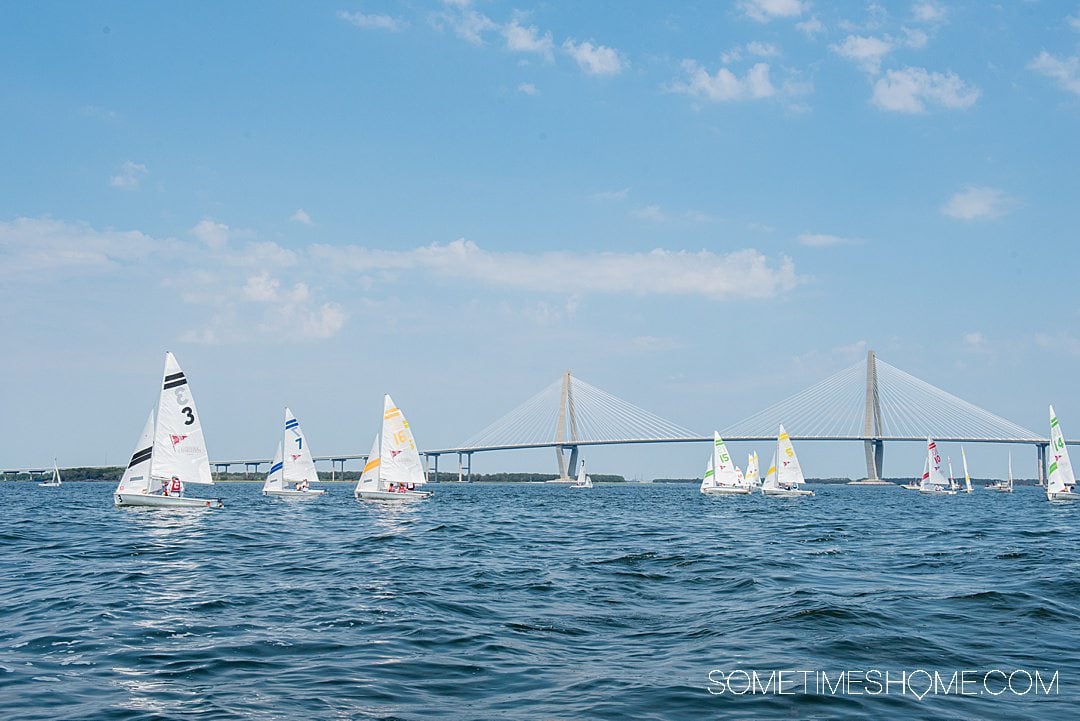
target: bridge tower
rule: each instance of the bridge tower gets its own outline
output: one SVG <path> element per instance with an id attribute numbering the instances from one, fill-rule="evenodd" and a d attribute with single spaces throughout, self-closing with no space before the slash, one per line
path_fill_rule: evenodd
<path id="1" fill-rule="evenodd" d="M 574 401 L 572 380 L 570 370 L 566 370 L 563 374 L 555 440 L 559 444 L 555 447 L 560 478 L 564 479 L 569 477 L 577 471 L 579 452 L 577 442 L 579 437 L 578 432 L 577 416 Z M 565 455 L 567 448 L 570 452 L 569 465 Z"/>
<path id="2" fill-rule="evenodd" d="M 866 479 L 861 483 L 868 484 L 882 482 L 883 456 L 883 442 L 880 438 L 883 434 L 880 398 L 878 383 L 876 358 L 874 350 L 869 350 L 867 355 L 865 401 L 863 431 L 865 456 L 867 471 Z"/>

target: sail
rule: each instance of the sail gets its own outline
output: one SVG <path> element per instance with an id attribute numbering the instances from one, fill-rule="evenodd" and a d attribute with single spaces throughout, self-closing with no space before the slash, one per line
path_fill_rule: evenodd
<path id="1" fill-rule="evenodd" d="M 287 484 L 303 481 L 318 481 L 318 475 L 310 449 L 298 421 L 289 408 L 285 408 L 283 472 L 283 481 Z"/>
<path id="2" fill-rule="evenodd" d="M 213 484 L 200 418 L 197 412 L 188 381 L 172 353 L 167 352 L 164 376 L 157 409 L 157 417 L 151 473 L 152 477 L 168 479 L 175 475 L 185 484 Z"/>
<path id="3" fill-rule="evenodd" d="M 154 442 L 154 410 L 151 409 L 143 430 L 136 445 L 128 465 L 123 474 L 117 488 L 117 493 L 133 493 L 140 494 L 150 492 L 151 486 L 150 468 Z"/>
<path id="4" fill-rule="evenodd" d="M 283 461 L 283 443 L 279 441 L 272 465 L 268 473 L 264 484 L 263 491 L 278 491 L 283 490 L 284 486 Z"/>
<path id="5" fill-rule="evenodd" d="M 54 470 L 52 482 L 56 485 L 61 485 L 61 479 L 57 464 L 54 458 Z"/>
<path id="6" fill-rule="evenodd" d="M 364 491 L 374 491 L 378 489 L 379 483 L 380 458 L 379 453 L 379 437 L 377 434 L 374 438 L 373 443 L 360 478 L 356 487 L 355 492 Z"/>
<path id="7" fill-rule="evenodd" d="M 766 474 L 762 487 L 771 489 L 778 487 L 777 479 L 776 458 L 775 450 Z"/>
<path id="8" fill-rule="evenodd" d="M 757 486 L 760 480 L 757 454 L 756 452 L 748 454 L 747 470 L 744 479 L 746 486 L 752 488 Z"/>
<path id="9" fill-rule="evenodd" d="M 702 480 L 701 489 L 704 489 L 712 487 L 716 485 L 714 480 L 715 472 L 713 465 L 713 454 L 710 454 L 705 472 Z"/>
<path id="10" fill-rule="evenodd" d="M 381 437 L 381 465 L 380 478 L 385 483 L 401 483 L 424 484 L 426 480 L 418 451 L 410 427 L 401 410 L 397 408 L 389 395 L 384 396 L 384 413 Z"/>
<path id="11" fill-rule="evenodd" d="M 1011 451 L 1008 457 L 1008 477 L 1007 486 L 1010 490 L 1013 489 L 1013 475 L 1011 459 Z"/>
<path id="12" fill-rule="evenodd" d="M 966 459 L 966 455 L 962 446 L 961 445 L 961 450 L 963 467 L 965 482 L 965 488 L 966 492 L 972 492 L 972 487 Z"/>
<path id="13" fill-rule="evenodd" d="M 778 445 L 779 464 L 777 468 L 777 483 L 781 486 L 797 486 L 805 481 L 803 473 L 789 436 L 781 423 L 779 428 Z"/>
<path id="14" fill-rule="evenodd" d="M 936 443 L 928 437 L 927 442 L 928 471 L 924 476 L 921 484 L 923 488 L 943 488 L 948 487 L 949 483 L 942 470 L 942 461 Z"/>
<path id="15" fill-rule="evenodd" d="M 1047 493 L 1059 493 L 1066 492 L 1070 487 L 1075 485 L 1075 477 L 1061 428 L 1052 405 L 1048 408 L 1050 412 L 1050 446 L 1049 451 L 1053 458 L 1050 458 L 1047 488 Z"/>
<path id="16" fill-rule="evenodd" d="M 740 485 L 739 477 L 725 443 L 718 433 L 714 431 L 713 462 L 714 473 L 711 485 L 731 487 Z"/>

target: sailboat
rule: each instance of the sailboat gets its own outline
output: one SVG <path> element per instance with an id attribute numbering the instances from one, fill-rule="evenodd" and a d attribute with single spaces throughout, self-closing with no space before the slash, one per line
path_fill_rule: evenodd
<path id="1" fill-rule="evenodd" d="M 921 475 L 917 476 L 914 481 L 901 485 L 901 488 L 909 490 L 919 490 L 921 487 L 921 479 L 926 477 L 928 469 L 928 459 L 924 457 L 924 466 Z"/>
<path id="2" fill-rule="evenodd" d="M 923 474 L 919 489 L 920 493 L 936 495 L 955 495 L 957 491 L 949 487 L 949 481 L 944 476 L 941 466 L 941 459 L 936 444 L 932 439 L 927 438 L 927 470 Z"/>
<path id="3" fill-rule="evenodd" d="M 577 488 L 584 489 L 593 488 L 593 484 L 591 478 L 585 473 L 585 463 L 582 459 L 578 476 L 575 482 L 568 487 L 573 488 Z"/>
<path id="4" fill-rule="evenodd" d="M 286 406 L 283 436 L 279 441 L 276 455 L 263 487 L 263 495 L 292 498 L 311 498 L 325 494 L 325 489 L 311 489 L 308 483 L 312 480 L 318 481 L 318 474 L 308 444 L 297 420 L 290 409 Z"/>
<path id="5" fill-rule="evenodd" d="M 427 481 L 410 427 L 401 411 L 397 408 L 389 395 L 384 395 L 384 411 L 380 435 L 376 436 L 362 474 L 354 491 L 357 500 L 389 500 L 394 501 L 421 500 L 431 497 L 432 492 L 416 490 Z"/>
<path id="6" fill-rule="evenodd" d="M 213 481 L 199 417 L 187 379 L 171 352 L 167 352 L 161 390 L 156 408 L 151 410 L 134 452 L 114 494 L 115 506 L 140 506 L 174 508 L 223 508 L 221 499 L 185 497 L 184 485 L 212 485 Z"/>
<path id="7" fill-rule="evenodd" d="M 1048 500 L 1077 500 L 1080 496 L 1075 491 L 1076 481 L 1062 431 L 1052 405 L 1049 407 L 1050 417 L 1050 451 L 1053 455 L 1053 459 L 1049 465 L 1046 492 Z"/>
<path id="8" fill-rule="evenodd" d="M 992 490 L 1009 493 L 1013 492 L 1014 483 L 1011 459 L 1011 451 L 1008 456 L 1008 476 L 1006 480 L 1002 481 L 996 481 L 993 483 L 986 485 L 986 488 Z"/>
<path id="9" fill-rule="evenodd" d="M 973 490 L 967 464 L 966 457 L 963 446 L 961 446 L 962 461 L 965 483 L 964 491 L 970 494 Z"/>
<path id="10" fill-rule="evenodd" d="M 700 493 L 712 495 L 745 495 L 750 493 L 750 489 L 746 486 L 743 479 L 739 476 L 724 442 L 719 433 L 714 431 L 714 445 L 700 489 Z"/>
<path id="11" fill-rule="evenodd" d="M 806 482 L 790 438 L 784 427 L 780 424 L 778 433 L 776 450 L 773 464 L 762 487 L 762 493 L 769 496 L 786 497 L 813 496 L 815 492 L 799 487 Z M 775 463 L 779 458 L 779 466 Z"/>
<path id="12" fill-rule="evenodd" d="M 951 462 L 951 457 L 947 457 L 947 462 L 949 470 L 949 481 L 948 485 L 949 489 L 955 491 L 959 489 L 959 485 L 955 479 Z"/>
<path id="13" fill-rule="evenodd" d="M 761 482 L 758 457 L 756 451 L 748 454 L 747 470 L 744 478 L 744 482 L 747 488 L 751 490 L 760 487 Z"/>
<path id="14" fill-rule="evenodd" d="M 52 478 L 49 480 L 37 483 L 39 487 L 59 487 L 61 484 L 60 474 L 55 459 L 54 460 L 54 468 Z"/>

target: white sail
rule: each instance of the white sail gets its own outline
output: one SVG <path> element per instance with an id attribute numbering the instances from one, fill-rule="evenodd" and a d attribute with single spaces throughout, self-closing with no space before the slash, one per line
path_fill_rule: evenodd
<path id="1" fill-rule="evenodd" d="M 965 481 L 965 492 L 972 492 L 972 487 L 966 459 L 966 455 L 963 446 L 961 446 L 962 461 Z"/>
<path id="2" fill-rule="evenodd" d="M 1011 459 L 1011 451 L 1008 456 L 1008 475 L 1007 486 L 1011 491 L 1013 488 L 1013 475 Z"/>
<path id="3" fill-rule="evenodd" d="M 374 438 L 373 443 L 360 478 L 356 487 L 354 493 L 358 493 L 361 491 L 374 491 L 379 489 L 379 475 L 380 467 L 379 444 L 379 437 L 377 434 Z"/>
<path id="4" fill-rule="evenodd" d="M 284 486 L 283 459 L 283 443 L 279 441 L 273 462 L 265 481 L 263 491 L 278 491 L 283 490 Z"/>
<path id="5" fill-rule="evenodd" d="M 298 421 L 289 408 L 285 407 L 285 418 L 283 448 L 283 483 L 288 484 L 305 481 L 318 481 L 318 475 L 310 449 Z"/>
<path id="6" fill-rule="evenodd" d="M 777 460 L 775 450 L 762 485 L 763 490 L 765 488 L 773 489 L 778 488 L 776 462 Z"/>
<path id="7" fill-rule="evenodd" d="M 55 485 L 59 486 L 62 482 L 56 460 L 54 458 L 54 471 L 52 481 Z"/>
<path id="8" fill-rule="evenodd" d="M 1049 469 L 1047 487 L 1047 493 L 1068 493 L 1075 484 L 1075 477 L 1061 428 L 1052 405 L 1048 408 L 1050 412 L 1050 448 Z"/>
<path id="9" fill-rule="evenodd" d="M 923 489 L 939 489 L 946 488 L 950 485 L 942 470 L 942 461 L 938 450 L 936 444 L 932 439 L 927 438 L 927 447 L 928 472 L 924 474 L 921 485 Z"/>
<path id="10" fill-rule="evenodd" d="M 183 484 L 213 484 L 209 462 L 200 420 L 187 379 L 171 352 L 167 352 L 163 382 L 158 404 L 151 469 L 151 477 L 165 479 L 177 476 Z"/>
<path id="11" fill-rule="evenodd" d="M 712 457 L 713 472 L 711 487 L 735 487 L 740 485 L 740 479 L 725 443 L 718 433 L 714 431 L 714 441 Z"/>
<path id="12" fill-rule="evenodd" d="M 578 476 L 575 485 L 586 488 L 592 488 L 592 483 L 591 479 L 586 473 L 584 460 L 582 460 Z"/>
<path id="13" fill-rule="evenodd" d="M 778 443 L 778 454 L 779 464 L 777 468 L 777 484 L 782 487 L 789 487 L 796 488 L 805 481 L 803 473 L 789 436 L 781 423 L 779 428 Z"/>
<path id="14" fill-rule="evenodd" d="M 756 452 L 748 454 L 747 468 L 744 480 L 746 486 L 752 488 L 756 487 L 760 482 L 758 459 Z"/>
<path id="15" fill-rule="evenodd" d="M 161 482 L 152 483 L 150 472 L 154 441 L 154 409 L 150 412 L 143 430 L 136 445 L 128 465 L 123 474 L 116 491 L 118 493 L 142 494 L 157 490 Z"/>
<path id="16" fill-rule="evenodd" d="M 716 486 L 714 479 L 715 472 L 713 464 L 713 460 L 714 454 L 710 454 L 700 488 L 704 489 Z"/>
<path id="17" fill-rule="evenodd" d="M 426 482 L 422 464 L 410 427 L 401 410 L 397 408 L 389 395 L 384 396 L 384 413 L 381 436 L 380 469 L 380 477 L 383 483 L 402 483 L 420 485 Z"/>

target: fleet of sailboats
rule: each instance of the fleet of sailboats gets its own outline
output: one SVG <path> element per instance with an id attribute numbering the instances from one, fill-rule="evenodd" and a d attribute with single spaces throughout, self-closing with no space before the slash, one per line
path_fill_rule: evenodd
<path id="1" fill-rule="evenodd" d="M 718 432 L 714 432 L 714 440 L 712 450 L 700 488 L 700 492 L 704 494 L 721 495 L 746 495 L 750 493 L 750 488 L 745 482 L 745 478 L 738 473 L 725 444 Z"/>
<path id="2" fill-rule="evenodd" d="M 212 485 L 213 481 L 199 416 L 187 379 L 172 353 L 167 351 L 164 373 L 157 405 L 150 413 L 128 465 L 115 491 L 114 502 L 116 506 L 136 506 L 166 508 L 219 508 L 223 506 L 220 499 L 187 497 L 185 491 L 187 485 Z"/>
<path id="3" fill-rule="evenodd" d="M 263 487 L 263 495 L 290 498 L 313 498 L 324 494 L 326 490 L 310 488 L 310 481 L 318 481 L 318 475 L 310 449 L 298 421 L 289 408 L 286 406 L 283 436 L 279 441 L 275 457 Z"/>

